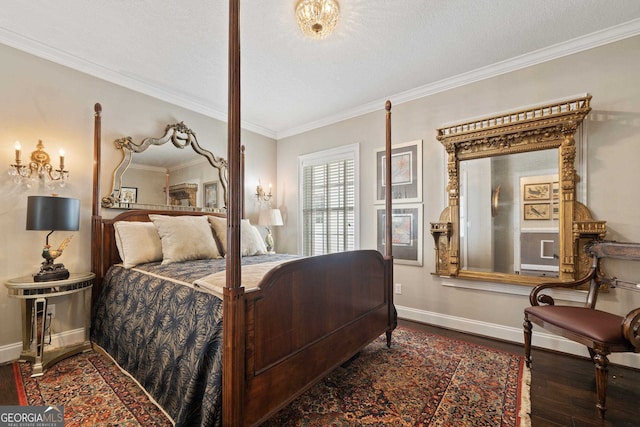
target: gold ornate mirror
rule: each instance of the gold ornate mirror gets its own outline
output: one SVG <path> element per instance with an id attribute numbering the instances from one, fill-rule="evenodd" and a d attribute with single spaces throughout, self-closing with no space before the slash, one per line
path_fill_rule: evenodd
<path id="1" fill-rule="evenodd" d="M 575 99 L 448 126 L 437 130 L 437 137 L 447 151 L 448 186 L 448 205 L 443 211 L 438 222 L 431 223 L 431 232 L 435 242 L 435 275 L 517 284 L 535 284 L 546 281 L 575 280 L 588 272 L 590 262 L 584 252 L 584 244 L 591 239 L 604 237 L 606 230 L 605 221 L 594 221 L 585 205 L 576 200 L 576 186 L 578 178 L 575 168 L 576 148 L 574 135 L 589 111 L 591 96 Z"/>
<path id="2" fill-rule="evenodd" d="M 126 209 L 139 208 L 169 210 L 201 210 L 222 211 L 226 209 L 228 198 L 227 192 L 228 170 L 226 160 L 213 154 L 200 146 L 193 131 L 181 123 L 166 125 L 164 137 L 156 138 L 145 138 L 139 143 L 134 143 L 130 136 L 114 141 L 115 147 L 122 152 L 122 159 L 114 171 L 110 193 L 102 199 L 102 207 Z M 190 146 L 194 151 L 186 149 Z"/>

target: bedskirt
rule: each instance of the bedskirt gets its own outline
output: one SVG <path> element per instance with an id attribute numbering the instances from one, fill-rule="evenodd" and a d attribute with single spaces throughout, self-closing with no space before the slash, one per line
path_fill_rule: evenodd
<path id="1" fill-rule="evenodd" d="M 98 298 L 92 315 L 91 339 L 109 353 L 122 368 L 132 375 L 173 419 L 177 426 L 221 426 L 222 356 L 222 301 L 213 295 L 190 287 L 138 271 L 112 266 L 105 277 L 102 291 Z"/>

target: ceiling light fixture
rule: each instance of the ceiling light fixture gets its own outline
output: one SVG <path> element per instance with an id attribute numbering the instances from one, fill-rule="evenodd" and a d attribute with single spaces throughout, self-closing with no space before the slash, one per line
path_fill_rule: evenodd
<path id="1" fill-rule="evenodd" d="M 296 3 L 295 13 L 298 25 L 304 34 L 313 39 L 323 39 L 329 36 L 334 29 L 338 21 L 339 13 L 339 8 L 337 0 L 300 0 Z"/>

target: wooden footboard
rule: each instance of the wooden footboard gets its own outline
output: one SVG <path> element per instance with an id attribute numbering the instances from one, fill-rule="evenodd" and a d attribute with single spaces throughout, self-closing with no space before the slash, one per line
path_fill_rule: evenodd
<path id="1" fill-rule="evenodd" d="M 385 332 L 389 334 L 395 328 L 396 318 L 392 300 L 391 270 L 393 262 L 384 259 L 378 251 L 364 250 L 301 259 L 286 263 L 269 272 L 262 281 L 258 289 L 244 294 L 246 312 L 244 397 L 240 403 L 245 425 L 254 425 L 268 418 L 338 366 L 348 360 L 371 341 Z"/>

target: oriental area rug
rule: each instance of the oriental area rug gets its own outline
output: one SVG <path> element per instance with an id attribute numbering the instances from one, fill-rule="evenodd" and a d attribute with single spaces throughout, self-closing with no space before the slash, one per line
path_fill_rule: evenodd
<path id="1" fill-rule="evenodd" d="M 386 347 L 386 340 L 383 335 L 365 348 L 357 358 L 337 369 L 266 422 L 263 426 L 470 426 L 529 427 L 529 380 L 522 356 L 403 327 L 394 330 L 391 349 Z M 170 421 L 129 376 L 124 373 L 105 355 L 92 351 L 63 360 L 48 369 L 42 377 L 31 379 L 31 365 L 27 363 L 15 364 L 17 388 L 24 390 L 24 405 L 63 405 L 65 414 L 65 426 L 120 425 L 160 426 L 171 425 Z"/>

